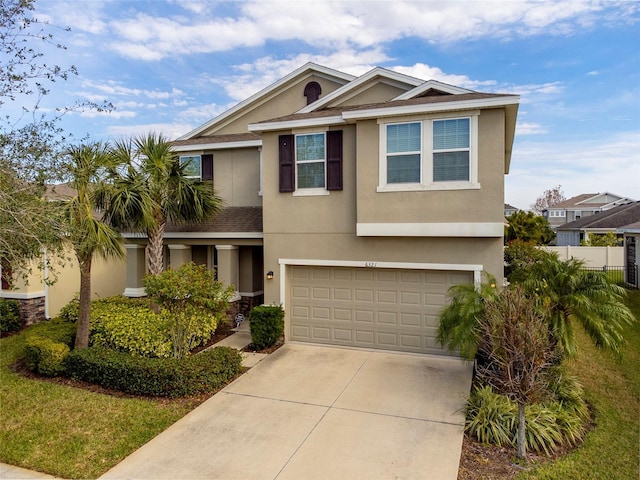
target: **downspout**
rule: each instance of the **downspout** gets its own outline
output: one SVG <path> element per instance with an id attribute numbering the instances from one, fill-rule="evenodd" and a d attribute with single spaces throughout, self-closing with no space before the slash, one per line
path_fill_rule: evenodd
<path id="1" fill-rule="evenodd" d="M 44 249 L 44 281 L 45 303 L 45 319 L 50 320 L 49 309 L 49 296 L 48 265 L 48 257 L 46 249 Z"/>

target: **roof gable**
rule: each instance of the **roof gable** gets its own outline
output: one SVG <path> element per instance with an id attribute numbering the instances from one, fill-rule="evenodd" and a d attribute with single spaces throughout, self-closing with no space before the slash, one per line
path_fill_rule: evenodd
<path id="1" fill-rule="evenodd" d="M 404 100 L 424 96 L 430 96 L 436 94 L 453 95 L 458 94 L 473 93 L 473 91 L 434 80 L 428 80 L 415 88 L 402 94 L 393 100 Z"/>
<path id="2" fill-rule="evenodd" d="M 353 80 L 355 77 L 349 74 L 309 62 L 301 67 L 231 108 L 209 121 L 201 125 L 184 135 L 178 138 L 178 140 L 188 140 L 196 138 L 204 134 L 211 135 L 216 132 L 216 127 L 225 125 L 236 119 L 248 114 L 250 112 L 285 90 L 290 86 L 313 76 L 317 76 L 328 79 L 335 83 L 343 85 Z"/>
<path id="3" fill-rule="evenodd" d="M 590 193 L 577 195 L 547 208 L 546 210 L 573 209 L 579 210 L 584 207 L 591 208 L 610 208 L 613 206 L 626 203 L 633 202 L 633 199 L 608 192 L 604 192 L 602 193 Z"/>
<path id="4" fill-rule="evenodd" d="M 379 67 L 376 67 L 365 74 L 309 105 L 299 110 L 297 113 L 309 113 L 324 108 L 330 108 L 339 106 L 349 99 L 361 94 L 372 87 L 380 83 L 385 83 L 402 90 L 409 91 L 424 82 L 414 77 L 403 74 Z M 384 101 L 391 100 L 393 98 L 381 98 L 376 101 Z"/>

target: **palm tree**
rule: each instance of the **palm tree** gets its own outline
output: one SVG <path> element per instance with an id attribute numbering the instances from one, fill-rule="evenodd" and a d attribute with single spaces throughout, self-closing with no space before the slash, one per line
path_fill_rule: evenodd
<path id="1" fill-rule="evenodd" d="M 64 218 L 66 230 L 66 238 L 70 243 L 75 253 L 80 269 L 80 286 L 79 309 L 75 349 L 88 347 L 91 292 L 91 268 L 94 255 L 106 258 L 124 258 L 124 253 L 120 240 L 120 233 L 96 216 L 96 188 L 108 164 L 107 148 L 104 144 L 96 143 L 89 145 L 85 144 L 71 147 L 68 151 L 67 172 L 70 178 L 70 184 L 76 191 L 76 195 L 66 205 Z"/>
<path id="2" fill-rule="evenodd" d="M 594 342 L 596 346 L 620 354 L 623 340 L 622 331 L 624 326 L 635 321 L 635 318 L 624 302 L 626 291 L 621 287 L 609 281 L 605 272 L 584 271 L 584 262 L 573 258 L 561 262 L 555 253 L 543 252 L 537 261 L 513 272 L 510 279 L 514 283 L 520 284 L 529 294 L 537 298 L 538 304 L 547 317 L 551 334 L 564 353 L 570 357 L 575 356 L 577 350 L 574 329 L 574 322 L 580 323 Z"/>
<path id="3" fill-rule="evenodd" d="M 471 284 L 462 284 L 451 287 L 448 293 L 450 303 L 440 312 L 440 321 L 437 332 L 437 339 L 440 344 L 453 351 L 458 351 L 462 357 L 471 361 L 475 358 L 480 337 L 479 324 L 479 319 L 483 316 L 487 303 L 495 299 L 499 294 L 495 278 L 489 274 L 485 274 L 487 280 L 478 286 Z"/>
<path id="4" fill-rule="evenodd" d="M 113 185 L 106 202 L 106 217 L 112 225 L 118 228 L 126 228 L 146 234 L 148 239 L 147 256 L 147 269 L 150 274 L 160 274 L 163 270 L 163 243 L 165 227 L 168 221 L 179 223 L 204 221 L 222 210 L 224 204 L 214 191 L 211 182 L 197 181 L 186 177 L 177 157 L 172 151 L 170 143 L 162 134 L 153 134 L 116 142 L 111 151 L 112 158 L 120 165 L 112 171 L 114 178 Z"/>

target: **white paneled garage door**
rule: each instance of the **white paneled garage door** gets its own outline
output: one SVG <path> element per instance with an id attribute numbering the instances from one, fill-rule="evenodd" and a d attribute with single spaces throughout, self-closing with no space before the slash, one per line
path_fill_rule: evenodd
<path id="1" fill-rule="evenodd" d="M 438 314 L 445 302 L 448 288 L 454 284 L 473 283 L 473 272 L 308 266 L 292 266 L 289 286 L 290 340 L 297 341 L 422 353 L 448 354 L 435 340 L 438 323 Z"/>

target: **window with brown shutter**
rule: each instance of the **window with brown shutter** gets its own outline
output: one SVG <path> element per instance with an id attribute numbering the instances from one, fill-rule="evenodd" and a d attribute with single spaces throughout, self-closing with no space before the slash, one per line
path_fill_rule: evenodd
<path id="1" fill-rule="evenodd" d="M 201 157 L 201 170 L 202 180 L 213 180 L 213 154 L 203 154 Z"/>
<path id="2" fill-rule="evenodd" d="M 294 135 L 279 135 L 279 192 L 293 192 L 295 189 L 295 176 L 294 153 Z"/>
<path id="3" fill-rule="evenodd" d="M 343 168 L 342 164 L 343 154 L 343 149 L 342 138 L 343 140 L 342 130 L 335 131 L 327 131 L 327 190 L 332 191 L 338 191 L 343 189 L 343 176 L 342 172 Z"/>

